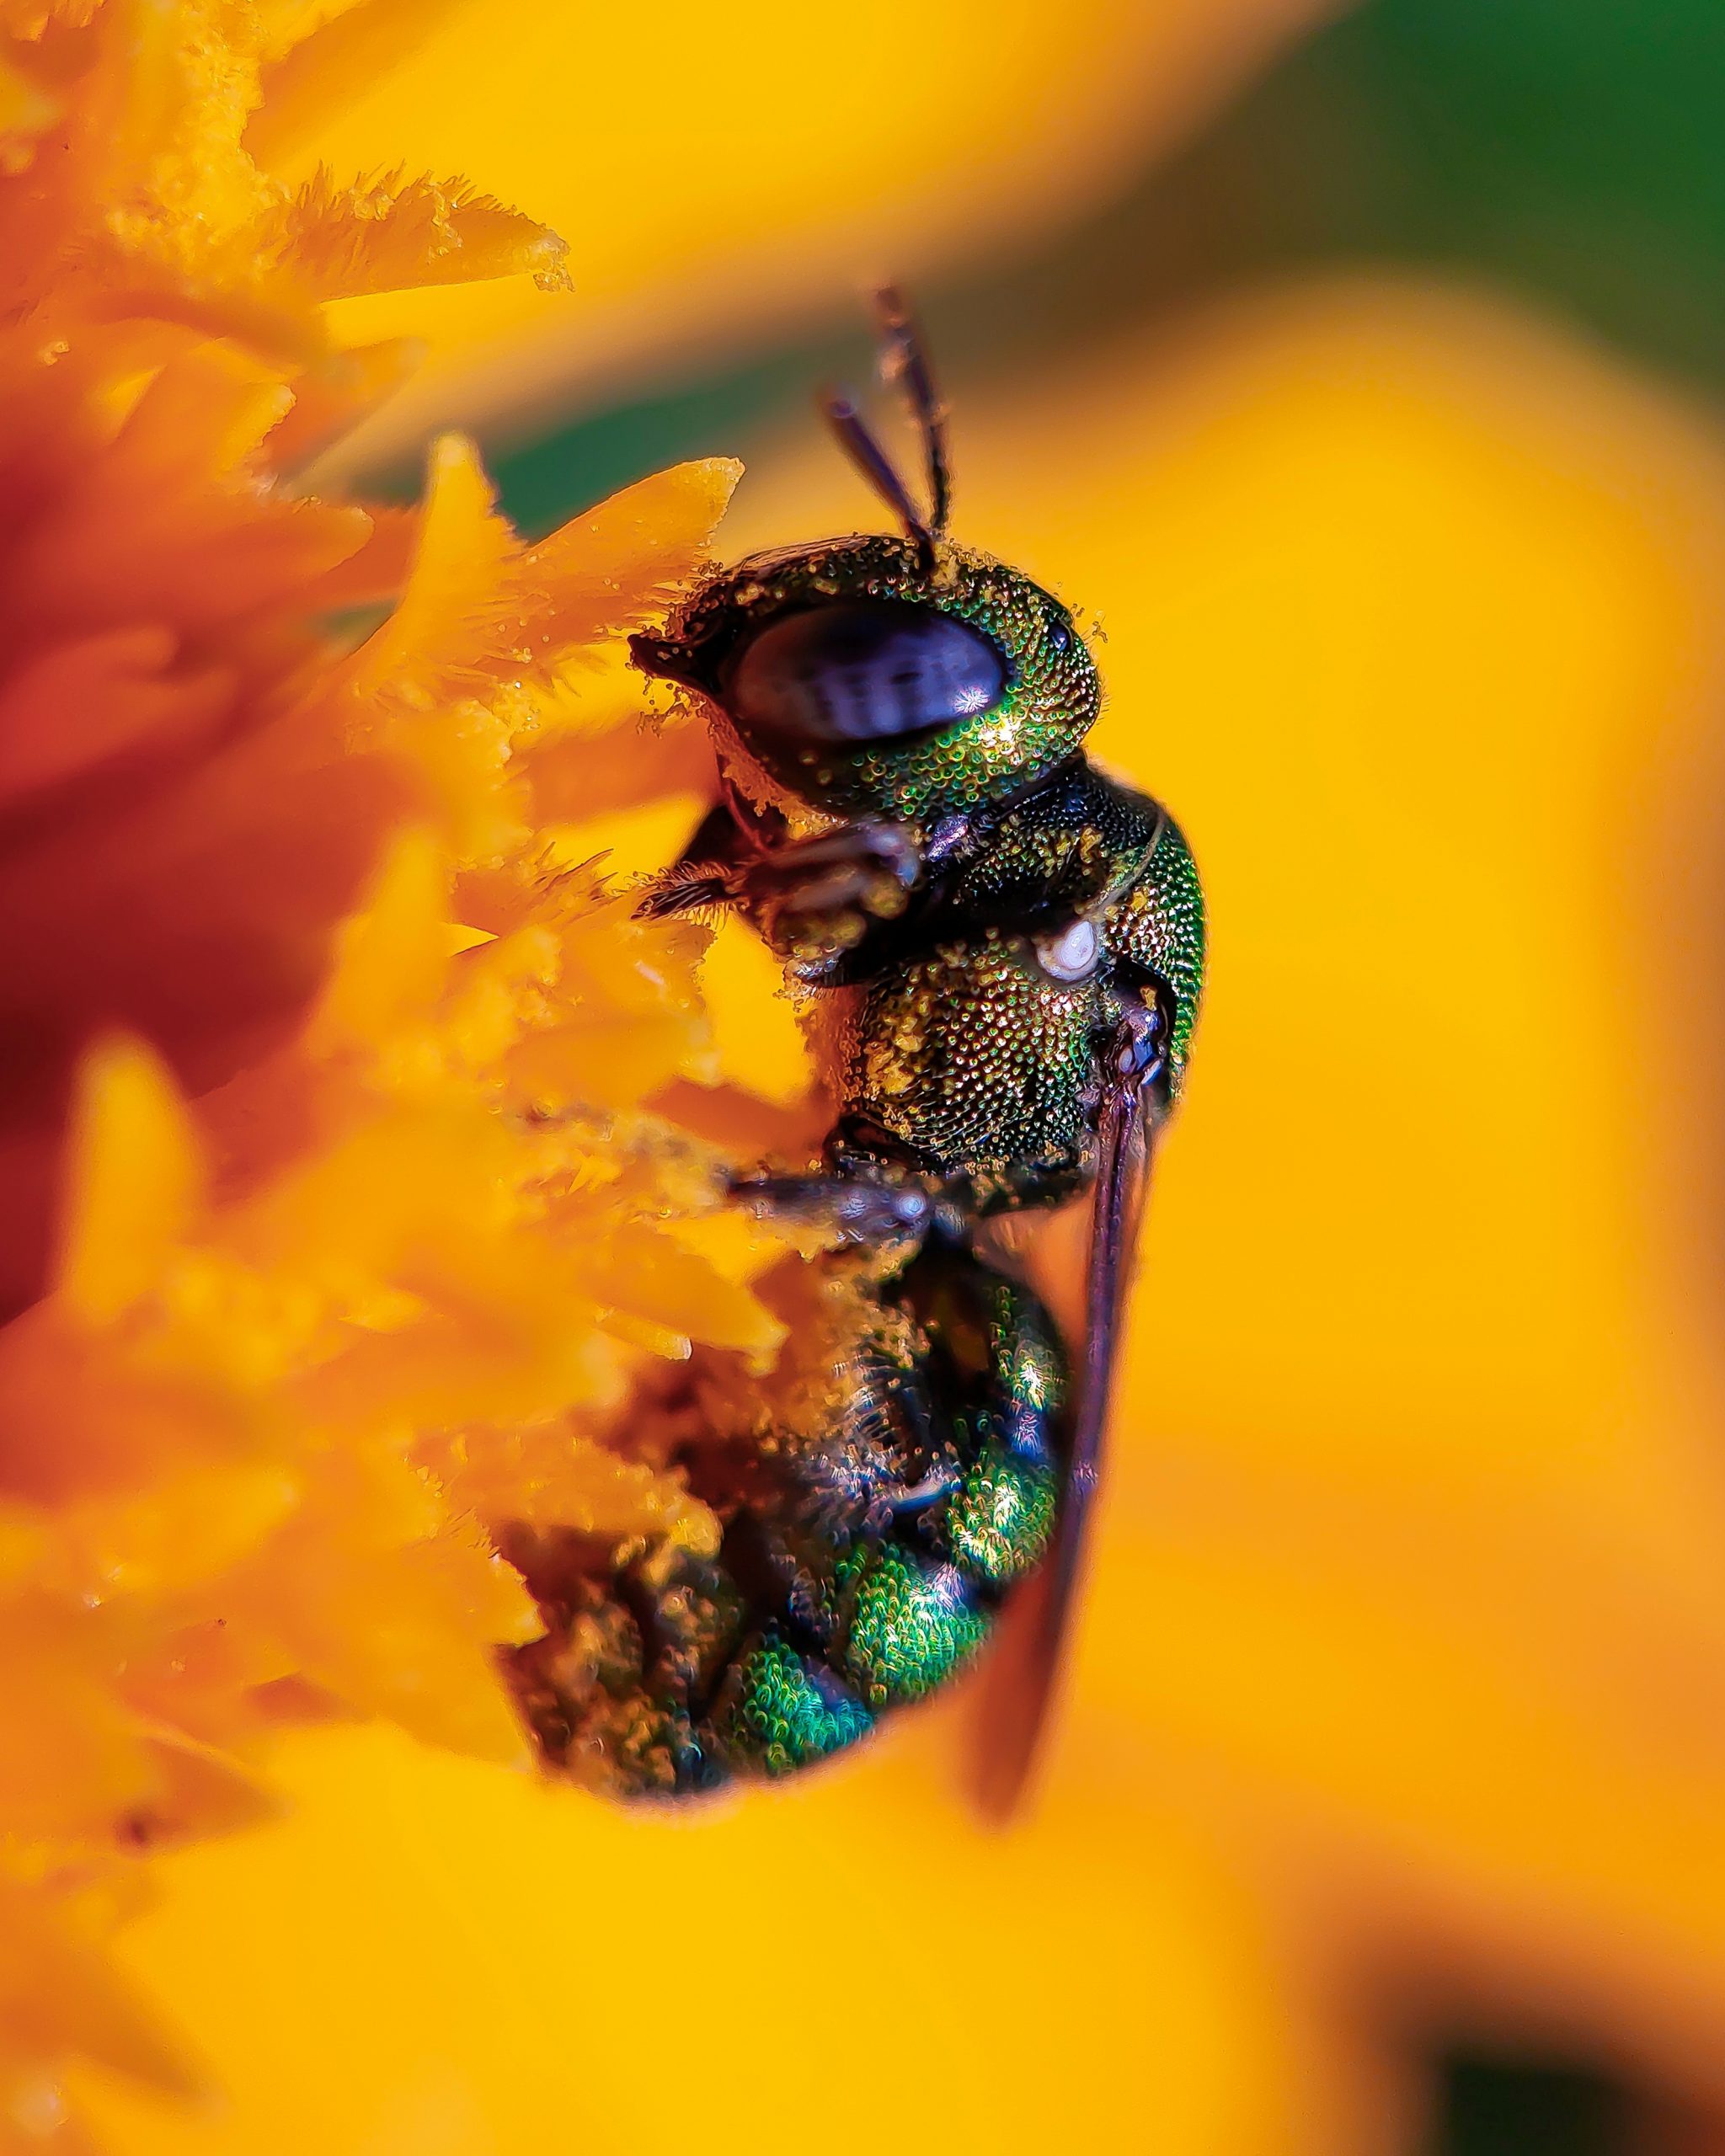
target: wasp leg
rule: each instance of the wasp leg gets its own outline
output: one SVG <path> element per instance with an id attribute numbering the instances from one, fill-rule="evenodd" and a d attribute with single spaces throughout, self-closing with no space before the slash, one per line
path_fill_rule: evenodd
<path id="1" fill-rule="evenodd" d="M 863 819 L 800 840 L 788 840 L 762 846 L 740 825 L 731 808 L 723 803 L 708 814 L 677 861 L 651 884 L 637 907 L 638 917 L 650 919 L 732 906 L 743 912 L 773 951 L 811 985 L 867 942 L 873 929 L 902 918 L 923 876 L 921 853 L 902 827 L 881 819 Z"/>
<path id="2" fill-rule="evenodd" d="M 902 825 L 866 818 L 802 840 L 790 841 L 756 855 L 740 868 L 733 884 L 736 898 L 770 947 L 811 986 L 840 960 L 854 956 L 879 924 L 895 922 L 904 915 L 925 874 L 921 852 Z"/>
<path id="3" fill-rule="evenodd" d="M 732 1177 L 727 1193 L 765 1217 L 772 1215 L 834 1229 L 846 1244 L 869 1246 L 936 1237 L 951 1242 L 966 1241 L 977 1219 L 998 1212 L 1057 1202 L 1084 1187 L 1090 1170 L 1079 1152 L 1021 1164 L 983 1177 L 966 1171 L 950 1176 L 917 1171 L 884 1150 L 864 1155 L 850 1149 L 851 1133 L 841 1125 L 828 1141 L 835 1164 L 825 1172 Z"/>
<path id="4" fill-rule="evenodd" d="M 730 1196 L 763 1215 L 804 1221 L 836 1229 L 846 1242 L 868 1246 L 921 1240 L 945 1214 L 941 1188 L 937 1183 L 859 1178 L 841 1173 L 798 1174 L 734 1177 L 728 1187 Z"/>
<path id="5" fill-rule="evenodd" d="M 739 870 L 749 855 L 748 841 L 728 803 L 719 803 L 707 813 L 676 861 L 651 881 L 634 909 L 638 919 L 652 920 L 726 907 L 737 902 L 733 884 Z"/>

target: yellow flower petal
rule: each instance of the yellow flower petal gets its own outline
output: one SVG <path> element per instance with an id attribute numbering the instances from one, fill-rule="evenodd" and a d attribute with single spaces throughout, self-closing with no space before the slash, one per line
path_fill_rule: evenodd
<path id="1" fill-rule="evenodd" d="M 393 20 L 382 5 L 334 15 L 322 0 L 68 0 L 11 9 L 0 116 L 0 487 L 15 508 L 0 609 L 0 785 L 14 835 L 0 862 L 0 995 L 13 1043 L 0 1105 L 0 2127 L 77 2138 L 63 2086 L 78 2054 L 181 2090 L 190 2081 L 99 1960 L 145 1853 L 252 1824 L 272 1803 L 265 1740 L 293 1722 L 385 1715 L 424 1738 L 518 1764 L 526 1748 L 495 1657 L 535 1631 L 537 1611 L 497 1545 L 519 1523 L 665 1526 L 707 1548 L 718 1529 L 659 1462 L 604 1449 L 642 1359 L 704 1336 L 761 1349 L 776 1330 L 738 1272 L 669 1242 L 647 1225 L 713 1199 L 720 1155 L 644 1101 L 709 1069 L 697 931 L 637 922 L 595 876 L 558 860 L 523 750 L 550 732 L 634 730 L 621 639 L 697 566 L 735 469 L 688 467 L 529 547 L 499 517 L 470 448 L 443 444 L 422 513 L 314 499 L 283 476 L 383 392 L 412 355 L 401 340 L 341 351 L 321 296 L 522 270 L 546 280 L 561 249 L 542 228 L 462 186 L 401 176 L 291 189 L 257 167 L 243 138 L 272 88 L 300 101 L 318 61 L 354 62 Z M 397 602 L 355 653 L 330 624 L 339 609 Z M 44 83 L 64 113 L 35 135 Z"/>
<path id="2" fill-rule="evenodd" d="M 427 702 L 446 686 L 445 675 L 474 663 L 487 647 L 503 603 L 503 579 L 515 546 L 508 525 L 493 510 L 494 494 L 472 444 L 456 435 L 440 440 L 431 452 L 415 556 L 409 580 L 390 617 L 362 646 L 350 670 L 349 680 L 355 694 L 371 693 L 411 667 L 413 690 Z"/>
<path id="3" fill-rule="evenodd" d="M 260 74 L 261 103 L 247 126 L 244 140 L 247 152 L 265 168 L 273 167 L 309 135 L 339 115 L 343 107 L 401 61 L 415 40 L 430 34 L 444 19 L 473 0 L 349 0 L 324 22 L 276 57 L 267 54 Z"/>
<path id="4" fill-rule="evenodd" d="M 300 190 L 278 216 L 272 237 L 285 268 L 310 298 L 319 302 L 525 274 L 547 286 L 559 281 L 567 243 L 532 221 L 457 183 L 406 179 L 398 171 L 371 182 L 340 188 L 322 173 Z"/>
<path id="5" fill-rule="evenodd" d="M 45 88 L 11 62 L 0 60 L 0 173 L 21 171 L 29 165 L 36 142 L 59 115 L 61 107 Z"/>
<path id="6" fill-rule="evenodd" d="M 397 1030 L 427 1021 L 445 985 L 450 950 L 447 933 L 450 878 L 446 862 L 433 834 L 419 828 L 403 832 L 395 840 L 381 868 L 367 903 L 342 926 L 329 978 L 307 1030 L 307 1045 L 314 1054 L 331 1054 L 345 1046 L 381 1046 Z"/>
<path id="7" fill-rule="evenodd" d="M 120 1041 L 94 1053 L 84 1066 L 71 1133 L 76 1168 L 60 1269 L 60 1287 L 69 1310 L 92 1324 L 109 1322 L 148 1290 L 196 1218 L 205 1182 L 199 1142 L 171 1077 L 158 1059 L 140 1043 Z"/>
<path id="8" fill-rule="evenodd" d="M 0 1963 L 0 2012 L 13 2044 L 53 2061 L 75 2052 L 168 2094 L 184 2097 L 201 2092 L 202 2077 L 178 2044 L 163 2031 L 129 1988 L 106 1963 L 99 1941 L 76 1914 L 30 1890 L 11 1888 L 0 1881 L 0 1935 L 6 1943 Z M 44 2075 L 40 2098 L 44 2126 L 54 2123 L 51 2082 Z"/>

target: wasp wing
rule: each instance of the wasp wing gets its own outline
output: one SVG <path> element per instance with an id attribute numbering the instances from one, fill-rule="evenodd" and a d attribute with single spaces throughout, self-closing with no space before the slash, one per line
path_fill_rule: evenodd
<path id="1" fill-rule="evenodd" d="M 1065 1646 L 1083 1569 L 1092 1502 L 1099 1480 L 1125 1303 L 1159 1129 L 1160 1111 L 1153 1085 L 1164 1067 L 1159 1045 L 1167 1029 L 1154 1006 L 1146 1005 L 1121 1022 L 1103 1057 L 1097 1119 L 1097 1157 L 1087 1248 L 1083 1343 L 1055 1540 L 1044 1562 L 1008 1604 L 985 1678 L 982 1725 L 972 1793 L 985 1817 L 1002 1823 L 1019 1805 L 1032 1775 L 1059 1687 Z"/>

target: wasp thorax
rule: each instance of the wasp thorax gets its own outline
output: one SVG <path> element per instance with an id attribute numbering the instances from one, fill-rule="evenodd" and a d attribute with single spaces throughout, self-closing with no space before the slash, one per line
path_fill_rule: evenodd
<path id="1" fill-rule="evenodd" d="M 999 648 L 977 628 L 931 606 L 899 600 L 866 599 L 832 603 L 779 616 L 748 641 L 728 668 L 721 687 L 727 708 L 741 725 L 805 739 L 844 743 L 881 740 L 948 726 L 992 711 L 1006 691 L 1008 671 Z"/>

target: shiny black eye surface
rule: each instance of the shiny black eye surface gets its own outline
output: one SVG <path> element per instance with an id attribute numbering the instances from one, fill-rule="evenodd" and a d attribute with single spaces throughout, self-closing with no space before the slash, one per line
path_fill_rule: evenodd
<path id="1" fill-rule="evenodd" d="M 999 702 L 1007 685 L 1005 658 L 989 638 L 967 624 L 928 606 L 889 600 L 856 600 L 815 607 L 777 618 L 749 642 L 727 672 L 723 700 L 744 724 L 804 739 L 842 743 L 887 739 L 943 727 L 989 711 Z"/>
<path id="2" fill-rule="evenodd" d="M 1049 618 L 1046 632 L 1046 642 L 1049 648 L 1058 654 L 1062 654 L 1069 649 L 1072 642 L 1073 632 L 1069 623 L 1059 616 L 1055 616 Z"/>

